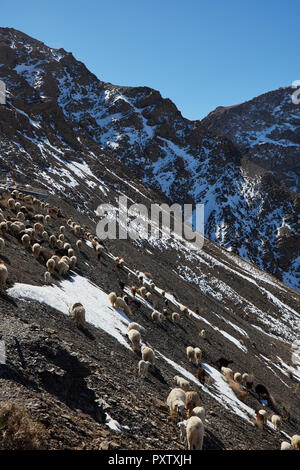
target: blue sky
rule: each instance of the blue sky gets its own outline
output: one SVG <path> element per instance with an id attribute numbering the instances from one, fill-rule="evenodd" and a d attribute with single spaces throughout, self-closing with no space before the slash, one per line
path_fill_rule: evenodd
<path id="1" fill-rule="evenodd" d="M 270 90 L 289 85 L 295 80 L 300 79 L 299 34 L 300 2 L 296 0 L 147 0 L 82 0 L 14 0 L 14 2 L 1 2 L 0 23 L 1 27 L 13 27 L 55 48 L 63 47 L 81 61 L 102 80 L 121 85 L 138 86 L 148 86 L 156 89 L 175 103 L 184 116 L 190 119 L 201 119 L 218 106 L 225 106 L 239 103 Z"/>

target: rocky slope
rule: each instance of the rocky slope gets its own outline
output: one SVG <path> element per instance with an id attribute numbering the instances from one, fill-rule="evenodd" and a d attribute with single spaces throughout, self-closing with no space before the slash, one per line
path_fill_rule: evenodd
<path id="1" fill-rule="evenodd" d="M 226 138 L 214 134 L 198 121 L 192 122 L 185 119 L 170 100 L 162 98 L 159 92 L 145 87 L 135 88 L 121 87 L 100 81 L 69 53 L 63 50 L 54 50 L 18 31 L 2 28 L 0 33 L 0 77 L 8 87 L 7 107 L 1 106 L 1 166 L 18 168 L 20 178 L 33 178 L 40 186 L 46 183 L 53 187 L 52 191 L 73 199 L 80 210 L 94 212 L 100 192 L 95 192 L 98 182 L 106 174 L 119 169 L 133 179 L 155 189 L 157 200 L 184 203 L 205 203 L 205 235 L 218 244 L 241 255 L 295 288 L 299 288 L 299 196 L 281 184 L 261 167 L 252 163 Z M 86 181 L 83 189 L 79 191 L 80 179 Z"/>

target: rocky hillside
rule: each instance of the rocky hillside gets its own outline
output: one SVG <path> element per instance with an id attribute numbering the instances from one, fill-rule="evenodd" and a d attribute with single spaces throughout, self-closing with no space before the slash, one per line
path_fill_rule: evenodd
<path id="1" fill-rule="evenodd" d="M 150 238 L 148 242 L 106 241 L 99 260 L 91 242 L 95 233 L 95 224 L 85 215 L 76 210 L 70 200 L 51 195 L 45 200 L 49 207 L 16 197 L 23 206 L 24 224 L 27 230 L 33 226 L 37 214 L 50 215 L 50 220 L 44 223 L 45 234 L 34 233 L 27 249 L 22 246 L 23 226 L 18 232 L 14 223 L 18 209 L 12 209 L 8 202 L 13 193 L 2 193 L 0 204 L 2 219 L 8 222 L 8 230 L 0 229 L 5 244 L 0 254 L 8 269 L 8 278 L 0 298 L 0 334 L 6 350 L 6 363 L 0 366 L 0 418 L 4 402 L 24 405 L 29 418 L 39 430 L 37 447 L 51 449 L 184 449 L 177 425 L 180 418 L 170 420 L 166 400 L 174 384 L 174 375 L 180 375 L 189 381 L 190 389 L 196 390 L 206 411 L 204 449 L 279 449 L 281 442 L 299 432 L 300 422 L 299 369 L 292 359 L 292 342 L 299 338 L 299 294 L 263 271 L 207 240 L 201 253 L 192 252 L 180 241 L 160 241 Z M 77 264 L 61 277 L 55 269 L 49 285 L 44 280 L 46 258 L 54 254 L 67 255 L 68 251 L 48 244 L 47 236 L 54 234 L 58 237 L 61 226 L 65 226 L 64 240 L 75 249 Z M 139 378 L 137 374 L 141 351 L 132 351 L 127 333 L 127 324 L 135 320 L 143 327 L 142 340 L 155 351 L 155 361 L 146 378 Z M 248 373 L 254 384 L 240 400 L 221 374 L 217 362 L 222 357 L 232 361 L 230 365 L 234 372 Z M 136 270 L 150 273 L 156 286 L 154 292 L 149 287 L 149 277 L 144 275 L 145 284 L 152 297 L 146 300 L 138 293 L 133 297 L 130 288 L 133 282 L 139 288 Z M 200 371 L 205 375 L 201 384 L 197 376 L 197 366 L 186 357 L 186 346 L 200 347 L 202 352 Z M 70 313 L 70 305 L 81 301 L 86 311 L 86 325 L 77 327 Z M 130 312 L 113 308 L 107 296 L 113 290 L 119 295 L 127 294 Z M 9 447 L 9 422 L 1 420 L 0 449 Z M 254 425 L 255 410 L 267 410 L 268 421 L 263 430 Z M 269 419 L 275 413 L 282 417 L 281 432 L 275 431 Z M 160 312 L 166 309 L 160 322 L 153 322 L 151 316 L 154 306 Z M 269 398 L 256 394 L 257 384 L 263 384 L 270 393 Z M 13 440 L 9 448 L 24 448 L 22 434 Z M 139 199 L 139 189 L 130 183 L 132 201 Z M 33 257 L 32 246 L 38 242 L 41 246 L 40 256 Z M 124 268 L 116 267 L 115 256 L 125 258 Z M 179 323 L 172 322 L 171 312 L 179 312 Z M 107 191 L 112 203 L 119 190 Z M 70 225 L 72 221 L 81 226 L 75 234 Z M 188 316 L 179 311 L 182 305 L 188 306 Z M 79 253 L 76 249 L 76 243 L 80 238 L 83 245 Z M 198 335 L 204 328 L 205 338 Z"/>
<path id="2" fill-rule="evenodd" d="M 199 122 L 185 119 L 170 100 L 162 98 L 159 92 L 145 87 L 136 88 L 122 87 L 102 82 L 87 70 L 85 66 L 64 50 L 54 50 L 16 30 L 4 28 L 0 30 L 0 78 L 6 83 L 8 90 L 7 106 L 1 106 L 0 160 L 4 168 L 16 168 L 21 179 L 49 186 L 50 192 L 72 199 L 77 208 L 92 217 L 100 199 L 107 196 L 106 179 L 114 173 L 115 185 L 127 186 L 129 180 L 146 186 L 156 200 L 184 203 L 205 203 L 205 235 L 221 246 L 242 256 L 295 288 L 299 288 L 299 232 L 298 219 L 300 203 L 297 195 L 285 186 L 279 185 L 277 180 L 261 166 L 254 164 L 225 137 L 220 137 Z M 95 190 L 101 180 L 101 193 Z"/>

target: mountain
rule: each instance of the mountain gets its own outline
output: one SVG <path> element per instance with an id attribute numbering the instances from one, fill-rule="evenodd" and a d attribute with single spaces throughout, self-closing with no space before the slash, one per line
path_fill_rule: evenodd
<path id="1" fill-rule="evenodd" d="M 20 233 L 12 228 L 18 212 L 8 205 L 12 190 L 0 194 L 1 219 L 8 221 L 8 231 L 0 234 L 4 241 L 0 255 L 8 270 L 8 278 L 0 298 L 0 348 L 5 344 L 6 362 L 0 365 L 0 448 L 95 449 L 121 449 L 184 450 L 176 420 L 170 419 L 166 402 L 176 374 L 185 377 L 199 394 L 206 413 L 204 449 L 279 449 L 282 442 L 300 431 L 299 369 L 295 358 L 299 328 L 300 293 L 230 250 L 236 230 L 240 229 L 240 250 L 258 256 L 262 233 L 267 233 L 261 264 L 293 286 L 296 281 L 295 270 L 288 262 L 286 267 L 277 266 L 277 258 L 285 249 L 287 260 L 295 259 L 296 250 L 289 235 L 281 233 L 276 246 L 272 244 L 273 231 L 288 213 L 296 217 L 297 205 L 293 191 L 278 185 L 274 177 L 242 155 L 229 139 L 214 134 L 201 124 L 184 119 L 174 105 L 149 88 L 124 88 L 101 82 L 70 54 L 61 49 L 54 50 L 16 30 L 1 28 L 0 35 L 0 77 L 8 87 L 7 105 L 0 107 L 0 158 L 2 170 L 15 170 L 19 190 L 47 193 L 48 208 L 39 201 L 20 199 L 27 229 L 33 226 L 36 215 L 51 216 L 44 226 L 45 236 L 35 233 L 28 249 L 22 246 Z M 150 210 L 152 203 L 211 201 L 206 213 L 210 238 L 205 238 L 203 250 L 193 251 L 182 239 L 105 240 L 99 260 L 92 243 L 98 220 L 95 210 L 101 202 L 117 206 L 119 196 L 127 196 L 131 203 L 142 203 Z M 81 252 L 76 251 L 77 265 L 62 276 L 55 270 L 49 285 L 44 282 L 45 256 L 68 254 L 57 246 L 50 247 L 47 237 L 52 234 L 58 237 L 61 225 L 65 227 L 64 240 L 75 250 L 78 239 L 82 240 Z M 155 351 L 155 362 L 144 380 L 137 373 L 141 352 L 131 349 L 126 327 L 132 320 L 143 326 L 142 340 Z M 244 402 L 232 391 L 216 363 L 222 357 L 232 360 L 232 371 L 253 375 L 253 385 Z M 30 428 L 27 417 L 21 433 L 12 433 L 3 402 L 13 402 L 18 419 L 22 414 L 17 406 L 23 404 L 33 424 Z M 131 284 L 140 285 L 135 271 L 151 274 L 156 288 L 151 292 L 148 274 L 143 278 L 152 298 L 146 300 L 138 293 L 132 296 Z M 201 367 L 207 374 L 202 385 L 196 376 L 197 366 L 186 357 L 186 346 L 200 347 L 202 351 Z M 73 302 L 82 302 L 86 312 L 85 325 L 78 328 L 69 312 Z M 110 292 L 128 296 L 130 313 L 114 308 L 107 297 Z M 265 407 L 269 419 L 264 431 L 254 426 L 255 410 Z M 273 412 L 282 415 L 282 432 L 275 431 L 269 420 Z M 259 383 L 266 386 L 273 399 L 262 400 L 254 390 Z M 35 258 L 31 252 L 34 242 L 42 245 L 41 255 Z M 161 313 L 165 310 L 160 322 L 153 322 L 151 314 L 155 308 Z M 174 323 L 170 317 L 173 312 L 180 313 L 179 323 Z M 116 267 L 116 257 L 124 257 L 124 267 Z M 81 226 L 77 233 L 67 222 L 71 220 Z M 185 304 L 189 308 L 188 316 L 179 311 Z M 254 237 L 244 244 L 244 232 Z M 198 335 L 205 328 L 206 338 Z"/>
<path id="2" fill-rule="evenodd" d="M 186 120 L 170 100 L 162 98 L 159 92 L 145 87 L 122 87 L 102 82 L 81 63 L 63 49 L 54 50 L 16 30 L 1 28 L 0 34 L 0 78 L 6 83 L 9 93 L 6 107 L 1 106 L 1 161 L 4 167 L 13 166 L 24 179 L 29 174 L 41 184 L 46 181 L 67 196 L 72 196 L 77 177 L 73 172 L 88 166 L 98 178 L 109 166 L 104 161 L 114 161 L 114 168 L 118 168 L 157 191 L 160 199 L 176 203 L 205 203 L 205 236 L 230 251 L 234 251 L 285 282 L 291 287 L 299 288 L 299 196 L 285 186 L 279 184 L 275 177 L 260 166 L 256 165 L 226 138 L 212 132 L 200 122 Z M 86 189 L 74 198 L 82 210 L 95 210 L 94 192 L 90 186 L 91 198 L 86 198 Z"/>
<path id="3" fill-rule="evenodd" d="M 227 136 L 239 149 L 244 155 L 273 174 L 283 184 L 299 194 L 300 190 L 300 165 L 298 156 L 300 147 L 300 107 L 292 102 L 292 95 L 296 90 L 290 86 L 266 93 L 242 104 L 226 107 L 219 107 L 201 121 L 211 131 Z"/>

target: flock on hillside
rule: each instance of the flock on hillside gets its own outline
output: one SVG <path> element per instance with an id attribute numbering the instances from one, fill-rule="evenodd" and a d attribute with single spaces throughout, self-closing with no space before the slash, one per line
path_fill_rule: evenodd
<path id="1" fill-rule="evenodd" d="M 95 257 L 99 260 L 104 253 L 113 257 L 115 269 L 127 273 L 128 283 L 117 281 L 122 292 L 121 297 L 114 292 L 108 293 L 108 299 L 112 307 L 121 310 L 130 318 L 131 310 L 129 301 L 139 303 L 136 295 L 152 306 L 151 318 L 154 323 L 160 323 L 167 318 L 175 324 L 180 323 L 182 316 L 189 317 L 193 314 L 187 307 L 178 303 L 175 294 L 176 304 L 173 309 L 170 305 L 171 301 L 164 290 L 156 286 L 150 273 L 130 270 L 123 258 L 112 256 L 105 248 L 102 242 L 88 230 L 87 226 L 75 222 L 72 217 L 65 217 L 57 207 L 53 207 L 47 202 L 16 190 L 2 194 L 0 205 L 0 252 L 5 251 L 5 238 L 8 233 L 19 241 L 20 247 L 28 251 L 45 266 L 44 281 L 48 284 L 53 282 L 54 277 L 61 279 L 68 275 L 69 270 L 74 270 L 84 242 L 92 246 L 95 252 Z M 177 423 L 180 439 L 189 450 L 202 450 L 205 433 L 206 412 L 198 392 L 192 389 L 190 382 L 177 374 L 174 378 L 174 387 L 165 399 L 169 412 L 169 419 Z M 141 379 L 145 378 L 155 363 L 155 352 L 147 343 L 147 329 L 135 322 L 129 322 L 128 327 L 128 337 L 132 350 L 139 353 L 140 359 L 137 363 L 137 373 Z M 234 361 L 221 357 L 216 363 L 224 379 L 237 398 L 242 402 L 246 402 L 249 390 L 254 388 L 254 376 L 245 372 L 234 371 L 228 366 Z M 187 346 L 186 351 L 186 361 L 195 365 L 195 376 L 201 384 L 205 384 L 209 377 L 201 363 L 202 351 L 199 347 Z M 70 313 L 78 327 L 85 326 L 85 309 L 79 298 L 77 303 L 70 304 Z M 266 400 L 271 409 L 274 402 L 272 395 L 263 384 L 257 384 L 254 389 L 259 399 Z M 256 409 L 255 425 L 262 430 L 267 425 L 268 412 L 264 409 Z M 281 416 L 273 413 L 270 417 L 274 430 L 281 432 L 282 421 L 289 418 L 285 408 Z M 282 450 L 295 449 L 300 450 L 300 435 L 294 435 L 290 442 L 284 441 L 281 445 Z M 0 260 L 0 288 L 3 293 L 9 274 L 8 269 L 4 262 Z M 53 233 L 51 219 L 62 219 L 66 224 L 59 227 L 58 233 Z M 64 240 L 67 230 L 78 238 L 74 246 Z M 203 345 L 208 333 L 202 328 L 199 332 L 199 340 Z"/>

